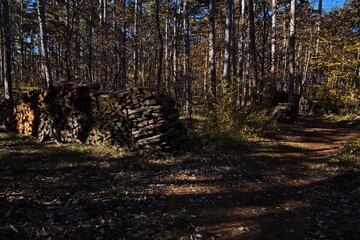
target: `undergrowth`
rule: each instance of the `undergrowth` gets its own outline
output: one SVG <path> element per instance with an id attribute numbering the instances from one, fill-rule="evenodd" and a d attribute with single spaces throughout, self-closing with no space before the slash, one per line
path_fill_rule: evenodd
<path id="1" fill-rule="evenodd" d="M 323 117 L 327 119 L 333 119 L 339 121 L 350 121 L 354 124 L 358 124 L 356 125 L 360 126 L 360 115 L 352 113 L 342 114 L 344 115 L 335 114 L 331 113 L 333 114 L 324 114 Z"/>
<path id="2" fill-rule="evenodd" d="M 340 151 L 335 158 L 335 159 L 339 164 L 348 167 L 352 168 L 350 167 L 360 168 L 360 135 L 358 135 L 358 136 L 351 140 L 347 143 L 339 147 Z M 330 119 L 335 120 L 344 124 L 346 124 L 350 125 L 355 129 L 360 129 L 360 117 L 358 114 L 350 113 L 349 113 L 341 115 L 337 114 L 327 114 L 322 116 L 326 119 Z"/>
<path id="3" fill-rule="evenodd" d="M 233 103 L 225 98 L 223 100 L 215 105 L 213 112 L 208 112 L 207 109 L 202 109 L 201 114 L 193 116 L 191 120 L 187 119 L 183 120 L 188 131 L 189 139 L 189 143 L 188 145 L 191 151 L 195 151 L 204 154 L 229 154 L 235 152 L 244 152 L 247 148 L 247 139 L 250 137 L 256 137 L 262 134 L 278 131 L 278 123 L 272 120 L 269 120 L 268 111 L 264 109 L 253 110 L 245 109 L 240 110 L 235 108 Z"/>
<path id="4" fill-rule="evenodd" d="M 352 167 L 354 167 L 360 169 L 360 135 L 358 135 L 358 136 L 350 141 L 346 144 L 340 147 L 340 152 L 337 158 L 340 164 L 345 165 Z"/>

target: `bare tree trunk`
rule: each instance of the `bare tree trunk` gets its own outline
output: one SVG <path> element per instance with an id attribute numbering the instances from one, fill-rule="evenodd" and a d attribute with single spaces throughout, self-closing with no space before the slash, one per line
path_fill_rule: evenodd
<path id="1" fill-rule="evenodd" d="M 224 41 L 225 41 L 224 62 L 223 74 L 224 84 L 223 90 L 225 94 L 229 92 L 230 88 L 230 75 L 231 63 L 230 59 L 231 47 L 232 25 L 232 20 L 231 18 L 233 10 L 233 0 L 227 0 L 226 16 L 225 31 L 225 37 Z"/>
<path id="2" fill-rule="evenodd" d="M 232 7 L 233 11 L 231 13 L 231 17 L 230 15 L 231 21 L 231 27 L 232 31 L 231 42 L 231 66 L 232 66 L 231 71 L 231 75 L 239 77 L 238 76 L 238 56 L 239 32 L 235 23 L 235 11 L 236 13 L 235 3 L 236 2 L 232 1 Z M 234 90 L 236 90 L 236 88 L 235 84 L 233 87 L 235 87 Z"/>
<path id="3" fill-rule="evenodd" d="M 283 42 L 282 46 L 283 50 L 283 58 L 282 69 L 283 67 L 282 78 L 281 86 L 280 90 L 282 91 L 285 89 L 287 89 L 288 84 L 287 79 L 288 81 L 288 36 L 286 22 L 285 20 L 283 22 Z M 286 19 L 286 11 L 284 10 L 283 13 L 283 19 L 285 19 Z M 285 10 L 286 9 L 287 3 L 286 1 L 284 4 L 284 8 Z"/>
<path id="4" fill-rule="evenodd" d="M 249 14 L 249 36 L 250 40 L 249 45 L 250 59 L 251 63 L 250 65 L 252 69 L 251 70 L 251 91 L 252 99 L 255 100 L 258 96 L 257 87 L 258 89 L 258 81 L 257 60 L 257 53 L 256 46 L 255 31 L 255 27 L 254 6 L 254 0 L 249 0 L 249 4 L 248 8 Z"/>
<path id="5" fill-rule="evenodd" d="M 127 26 L 126 17 L 122 18 L 124 19 L 121 27 L 120 28 L 120 41 L 121 39 L 119 55 L 120 55 L 120 63 L 119 67 L 120 75 L 120 80 L 118 84 L 119 89 L 120 88 L 124 88 L 126 86 L 127 82 L 127 66 L 126 47 L 127 38 L 126 33 L 126 28 Z M 126 11 L 126 0 L 120 0 L 121 15 L 125 17 Z"/>
<path id="6" fill-rule="evenodd" d="M 158 62 L 157 79 L 157 90 L 160 90 L 161 85 L 163 61 L 163 48 L 164 50 L 163 38 L 161 30 L 160 19 L 160 5 L 159 1 L 156 1 L 156 24 L 158 36 L 159 44 L 160 49 L 159 50 Z"/>
<path id="7" fill-rule="evenodd" d="M 10 26 L 9 11 L 8 0 L 2 0 L 3 29 L 3 33 L 5 41 L 4 42 L 4 48 L 5 52 L 4 61 L 4 74 L 5 80 L 4 78 L 5 98 L 8 99 L 12 99 L 13 97 L 12 88 L 11 67 L 11 45 Z"/>
<path id="8" fill-rule="evenodd" d="M 89 82 L 93 82 L 93 72 L 92 59 L 93 52 L 92 54 L 93 48 L 92 44 L 93 40 L 93 16 L 91 12 L 90 15 L 90 20 L 88 24 L 88 37 L 87 41 L 88 47 L 88 56 L 87 60 L 88 74 L 88 80 Z"/>
<path id="9" fill-rule="evenodd" d="M 72 66 L 75 64 L 72 64 L 71 59 L 71 43 L 73 32 L 73 27 L 70 22 L 73 17 L 75 16 L 70 16 L 70 0 L 66 0 L 65 2 L 66 6 L 66 40 L 65 57 L 64 55 L 65 61 L 65 69 L 68 81 L 69 81 L 73 78 L 72 75 Z"/>
<path id="10" fill-rule="evenodd" d="M 100 9 L 99 9 L 100 31 L 100 44 L 99 48 L 100 52 L 100 59 L 101 63 L 99 68 L 98 69 L 100 75 L 100 79 L 101 83 L 104 88 L 107 88 L 108 80 L 108 75 L 109 71 L 108 66 L 109 66 L 108 61 L 108 56 L 107 52 L 108 44 L 106 40 L 108 34 L 107 17 L 107 0 L 99 0 L 99 5 Z"/>
<path id="11" fill-rule="evenodd" d="M 24 43 L 25 35 L 23 32 L 19 34 L 21 39 L 20 48 L 21 59 L 20 66 L 20 82 L 22 83 L 26 82 L 24 81 L 24 77 L 25 77 L 26 81 L 28 76 L 26 76 L 28 74 L 24 74 L 25 68 L 26 70 L 25 61 L 26 63 L 25 54 L 25 45 Z M 24 23 L 24 0 L 21 0 L 20 7 L 20 24 L 23 25 Z"/>
<path id="12" fill-rule="evenodd" d="M 184 18 L 184 45 L 185 49 L 184 62 L 184 67 L 185 89 L 185 109 L 187 113 L 190 117 L 191 119 L 192 107 L 192 92 L 191 94 L 192 84 L 191 68 L 190 57 L 190 36 L 189 15 L 189 5 L 188 0 L 184 0 L 183 6 Z"/>
<path id="13" fill-rule="evenodd" d="M 99 21 L 100 19 L 101 24 L 105 23 L 107 15 L 106 12 L 107 14 L 107 0 L 99 0 L 100 10 L 99 17 Z"/>
<path id="14" fill-rule="evenodd" d="M 208 91 L 209 86 L 208 81 L 208 72 L 209 56 L 208 49 L 205 49 L 205 54 L 206 58 L 205 63 L 205 67 L 203 73 L 203 96 L 206 101 L 208 100 L 208 95 L 209 89 Z"/>
<path id="15" fill-rule="evenodd" d="M 38 0 L 38 9 L 37 7 L 38 13 L 38 17 L 40 33 L 39 35 L 40 37 L 40 50 L 42 66 L 43 73 L 45 77 L 45 87 L 49 87 L 52 86 L 53 82 L 52 77 L 51 70 L 48 57 L 47 40 L 47 35 L 45 21 L 45 11 L 44 4 L 43 0 Z"/>
<path id="16" fill-rule="evenodd" d="M 138 33 L 138 0 L 135 0 L 134 5 L 134 43 L 135 41 L 133 52 L 133 57 L 134 79 L 134 85 L 137 86 L 138 82 L 138 68 L 139 64 L 138 53 L 138 40 L 139 42 Z"/>
<path id="17" fill-rule="evenodd" d="M 315 57 L 318 57 L 319 54 L 318 54 L 320 38 L 319 36 L 321 28 L 322 9 L 322 0 L 319 0 L 318 7 L 317 19 L 316 24 L 316 42 Z M 317 79 L 319 76 L 318 69 L 316 65 L 315 67 L 315 71 L 313 75 L 313 85 L 316 85 L 317 83 Z M 313 93 L 312 91 L 313 98 L 316 98 L 317 94 L 316 87 L 313 87 Z"/>
<path id="18" fill-rule="evenodd" d="M 75 36 L 74 59 L 73 62 L 73 69 L 75 79 L 79 78 L 82 79 L 84 78 L 81 75 L 82 73 L 80 69 L 80 64 L 82 64 L 80 55 L 81 53 L 81 45 L 82 47 L 81 39 L 78 33 Z M 76 0 L 72 0 L 74 9 L 74 28 L 75 32 L 78 32 L 80 30 L 80 26 L 79 11 L 76 4 L 77 4 L 77 1 Z"/>
<path id="19" fill-rule="evenodd" d="M 4 59 L 3 48 L 4 44 L 3 37 L 3 28 L 1 28 L 0 35 L 0 78 L 5 80 L 4 73 Z M 0 1 L 0 12 L 2 12 L 2 6 Z"/>
<path id="20" fill-rule="evenodd" d="M 276 29 L 277 19 L 277 0 L 272 0 L 272 6 L 271 4 L 272 14 L 272 27 L 271 25 L 272 30 L 271 37 L 271 87 L 274 89 L 272 90 L 276 90 L 276 66 L 276 37 L 277 33 Z M 273 91 L 272 94 L 274 93 Z"/>
<path id="21" fill-rule="evenodd" d="M 303 88 L 306 82 L 308 75 L 308 71 L 310 62 L 312 55 L 311 46 L 307 46 L 306 48 L 305 55 L 305 65 L 303 66 L 303 70 L 301 71 L 302 75 L 302 78 L 300 86 L 300 93 L 302 93 L 304 89 L 305 88 Z M 310 43 L 312 40 L 312 35 L 310 38 Z M 299 52 L 301 52 L 300 50 Z"/>
<path id="22" fill-rule="evenodd" d="M 316 23 L 316 49 L 315 54 L 318 55 L 318 51 L 320 38 L 319 36 L 321 28 L 322 12 L 322 0 L 317 0 L 319 1 L 318 4 L 317 20 Z"/>
<path id="23" fill-rule="evenodd" d="M 173 88 L 174 90 L 173 95 L 176 97 L 174 98 L 179 98 L 179 91 L 177 90 L 178 78 L 178 33 L 178 1 L 176 0 L 175 3 L 175 10 L 173 22 L 173 51 L 172 68 Z"/>
<path id="24" fill-rule="evenodd" d="M 239 87 L 239 92 L 243 96 L 242 98 L 239 93 L 239 97 L 238 103 L 241 107 L 243 103 L 246 104 L 246 93 L 247 93 L 246 89 L 247 87 L 246 74 L 244 74 L 245 68 L 244 69 L 245 60 L 245 56 L 248 54 L 245 54 L 246 43 L 245 41 L 246 37 L 246 33 L 245 14 L 245 6 L 246 2 L 245 0 L 241 0 L 241 26 L 240 49 L 240 53 L 239 60 L 240 58 L 239 69 L 239 77 L 240 79 L 238 89 Z"/>
<path id="25" fill-rule="evenodd" d="M 355 88 L 357 91 L 355 92 L 357 92 L 356 96 L 359 100 L 360 94 L 360 62 L 357 66 L 356 72 L 357 71 L 356 75 L 355 84 Z M 358 100 L 356 103 L 356 106 L 355 111 L 359 111 L 360 109 L 360 104 Z M 360 48 L 358 51 L 357 58 L 358 63 L 360 59 Z"/>
<path id="26" fill-rule="evenodd" d="M 30 61 L 31 70 L 33 74 L 32 73 L 32 78 L 31 82 L 32 86 L 36 86 L 35 76 L 37 75 L 36 70 L 37 69 L 32 66 L 35 66 L 35 59 L 34 61 L 35 56 L 35 52 L 34 35 L 33 30 L 31 30 L 30 39 L 30 56 L 29 63 Z"/>
<path id="27" fill-rule="evenodd" d="M 216 57 L 215 46 L 215 0 L 210 0 L 209 3 L 209 51 L 208 68 L 210 83 L 209 93 L 210 107 L 212 108 L 216 100 L 216 60 L 215 55 Z"/>
<path id="28" fill-rule="evenodd" d="M 164 75 L 165 87 L 166 91 L 170 93 L 171 91 L 170 77 L 169 74 L 169 67 L 170 65 L 168 61 L 169 61 L 169 19 L 170 18 L 166 17 L 165 24 L 165 30 L 164 49 Z"/>
<path id="29" fill-rule="evenodd" d="M 296 0 L 291 0 L 291 4 L 290 15 L 291 15 L 290 22 L 290 26 L 289 47 L 289 78 L 288 95 L 289 97 L 288 102 L 290 103 L 294 103 L 294 93 L 295 73 L 295 40 L 296 42 L 295 33 L 295 24 Z"/>
<path id="30" fill-rule="evenodd" d="M 268 77 L 266 73 L 265 75 L 265 69 L 267 57 L 266 58 L 267 47 L 267 43 L 269 35 L 269 31 L 270 25 L 268 21 L 264 21 L 263 25 L 262 36 L 261 52 L 260 63 L 260 68 L 261 78 L 259 78 L 258 89 L 259 95 L 259 99 L 262 100 L 263 93 L 268 90 L 269 86 Z M 264 19 L 268 19 L 269 15 L 269 10 L 267 2 L 263 1 L 265 2 L 262 2 L 263 14 Z"/>

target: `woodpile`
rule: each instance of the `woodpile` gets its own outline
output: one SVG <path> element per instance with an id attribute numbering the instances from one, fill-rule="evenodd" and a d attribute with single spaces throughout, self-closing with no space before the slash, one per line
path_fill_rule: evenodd
<path id="1" fill-rule="evenodd" d="M 41 141 L 51 139 L 61 142 L 79 142 L 91 144 L 97 144 L 106 142 L 116 146 L 154 150 L 163 150 L 170 149 L 177 145 L 179 141 L 183 139 L 183 128 L 178 119 L 179 115 L 173 100 L 164 95 L 146 88 L 130 88 L 118 91 L 99 91 L 100 85 L 95 83 L 85 84 L 62 82 L 49 89 L 44 89 L 28 92 L 23 95 L 22 103 L 13 108 L 13 112 L 6 122 L 7 129 L 36 136 Z"/>
<path id="2" fill-rule="evenodd" d="M 18 133 L 23 133 L 27 134 L 32 133 L 33 129 L 33 124 L 35 117 L 34 112 L 29 103 L 22 103 L 18 105 L 13 109 L 14 119 L 15 120 L 12 124 L 12 128 L 16 129 Z"/>
<path id="3" fill-rule="evenodd" d="M 296 105 L 295 104 L 287 103 L 279 103 L 273 110 L 271 113 L 270 118 L 280 122 L 292 122 L 296 120 L 297 118 L 298 110 Z"/>

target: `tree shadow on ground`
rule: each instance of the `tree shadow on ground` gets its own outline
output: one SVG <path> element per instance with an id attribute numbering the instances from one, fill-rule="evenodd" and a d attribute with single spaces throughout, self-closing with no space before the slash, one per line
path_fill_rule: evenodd
<path id="1" fill-rule="evenodd" d="M 0 151 L 0 176 L 1 182 L 0 209 L 0 237 L 9 236 L 9 231 L 16 232 L 15 239 L 97 239 L 189 239 L 201 236 L 205 239 L 359 239 L 360 177 L 357 172 L 336 172 L 321 175 L 321 170 L 310 168 L 311 164 L 327 164 L 329 157 L 326 151 L 330 150 L 332 146 L 310 149 L 301 145 L 288 145 L 284 143 L 273 145 L 254 143 L 253 148 L 258 150 L 253 154 L 225 156 L 221 155 L 205 158 L 192 155 L 163 158 L 144 158 L 137 155 L 129 156 L 97 155 L 88 150 L 50 144 L 38 145 L 23 139 L 14 141 L 10 138 L 2 137 L 0 143 L 7 151 Z M 321 144 L 327 144 L 331 139 L 328 132 L 334 130 L 335 134 L 342 134 L 346 129 L 336 132 L 340 125 L 329 123 L 322 124 L 305 119 L 295 126 L 298 130 L 290 133 L 304 143 L 312 143 L 313 137 L 324 139 Z M 311 127 L 318 128 L 315 136 L 303 132 Z"/>

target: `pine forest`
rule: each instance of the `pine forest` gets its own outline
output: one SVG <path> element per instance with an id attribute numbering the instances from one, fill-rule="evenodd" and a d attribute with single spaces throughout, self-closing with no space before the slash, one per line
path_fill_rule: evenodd
<path id="1" fill-rule="evenodd" d="M 0 0 L 0 239 L 120 239 L 212 240 L 217 239 L 307 239 L 354 240 L 360 238 L 360 0 L 108 0 Z"/>

